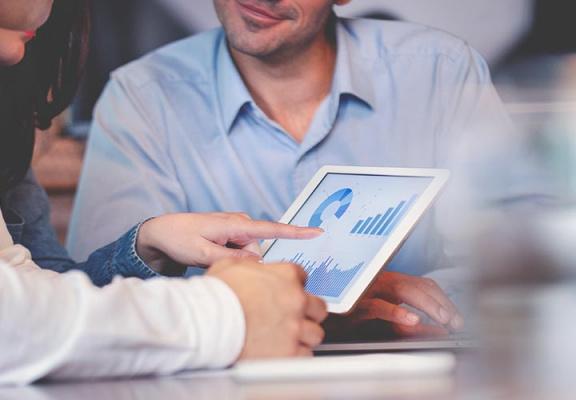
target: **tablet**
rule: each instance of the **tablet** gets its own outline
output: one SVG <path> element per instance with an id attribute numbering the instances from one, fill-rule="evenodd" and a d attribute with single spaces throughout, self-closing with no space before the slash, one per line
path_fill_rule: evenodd
<path id="1" fill-rule="evenodd" d="M 448 170 L 434 169 L 392 168 L 327 165 L 321 168 L 314 176 L 280 220 L 280 222 L 301 226 L 320 227 L 326 231 L 318 237 L 310 240 L 297 240 L 281 239 L 265 241 L 261 244 L 265 262 L 287 261 L 299 264 L 308 274 L 305 290 L 326 300 L 329 313 L 348 313 L 383 268 L 389 262 L 445 185 L 450 175 Z"/>

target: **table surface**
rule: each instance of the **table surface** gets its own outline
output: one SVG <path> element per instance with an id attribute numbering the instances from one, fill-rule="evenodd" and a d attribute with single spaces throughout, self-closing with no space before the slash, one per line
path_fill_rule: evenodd
<path id="1" fill-rule="evenodd" d="M 305 380 L 281 382 L 239 383 L 224 372 L 193 374 L 187 373 L 168 377 L 94 381 L 88 382 L 46 382 L 24 387 L 0 388 L 0 400 L 12 399 L 25 400 L 109 400 L 113 399 L 152 400 L 166 399 L 175 400 L 321 400 L 347 399 L 362 400 L 385 399 L 513 399 L 576 399 L 576 386 L 559 388 L 535 385 L 529 388 L 482 378 L 478 370 L 481 355 L 476 351 L 457 352 L 457 366 L 455 371 L 446 375 L 396 378 L 369 378 Z"/>

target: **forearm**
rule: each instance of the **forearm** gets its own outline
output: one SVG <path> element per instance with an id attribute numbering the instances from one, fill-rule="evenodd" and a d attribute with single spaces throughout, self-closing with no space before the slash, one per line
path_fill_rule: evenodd
<path id="1" fill-rule="evenodd" d="M 89 290 L 85 292 L 86 316 L 82 331 L 78 334 L 76 343 L 65 363 L 48 375 L 57 378 L 96 377 L 157 374 L 162 375 L 171 374 L 184 369 L 221 368 L 232 364 L 237 358 L 244 344 L 244 318 L 241 306 L 233 292 L 219 280 L 212 278 L 201 278 L 186 280 L 155 279 L 148 281 L 128 279 L 119 279 L 101 291 Z"/>
<path id="2" fill-rule="evenodd" d="M 118 279 L 104 289 L 95 288 L 84 275 L 76 273 L 59 274 L 39 269 L 30 263 L 15 267 L 0 262 L 0 303 L 4 311 L 0 315 L 1 358 L 0 363 L 0 383 L 28 383 L 43 377 L 62 378 L 91 378 L 172 373 L 182 369 L 224 367 L 236 361 L 244 342 L 244 317 L 240 304 L 231 289 L 214 277 L 185 280 L 154 279 L 149 281 L 130 279 Z"/>
<path id="3" fill-rule="evenodd" d="M 142 222 L 121 236 L 118 240 L 92 253 L 86 262 L 74 265 L 74 269 L 83 271 L 87 274 L 95 285 L 102 286 L 110 284 L 115 276 L 130 277 L 136 277 L 142 279 L 146 279 L 162 275 L 148 266 L 139 255 L 136 248 L 136 244 Z M 185 272 L 182 268 L 180 276 Z M 165 272 L 163 269 L 158 271 Z"/>

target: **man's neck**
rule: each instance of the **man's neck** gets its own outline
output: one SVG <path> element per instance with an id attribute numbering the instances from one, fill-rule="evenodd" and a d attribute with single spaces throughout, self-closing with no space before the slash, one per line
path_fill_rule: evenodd
<path id="1" fill-rule="evenodd" d="M 336 63 L 336 42 L 322 37 L 297 54 L 273 59 L 259 59 L 236 51 L 231 49 L 232 56 L 245 83 L 255 102 L 269 118 L 279 123 L 296 142 L 301 143 L 319 106 L 330 91 Z"/>

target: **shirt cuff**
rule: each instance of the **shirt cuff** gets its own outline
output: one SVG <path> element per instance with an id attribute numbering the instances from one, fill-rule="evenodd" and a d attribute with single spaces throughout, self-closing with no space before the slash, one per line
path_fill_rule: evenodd
<path id="1" fill-rule="evenodd" d="M 143 279 L 163 276 L 152 269 L 140 258 L 136 251 L 136 242 L 140 228 L 150 218 L 141 222 L 132 228 L 117 240 L 114 253 L 109 266 L 112 276 L 119 275 L 126 277 L 137 277 Z"/>

